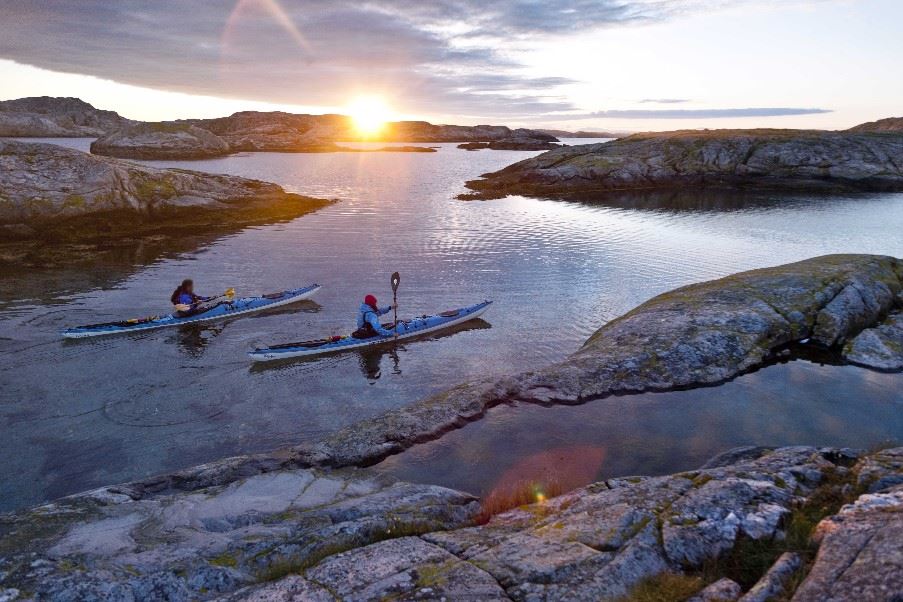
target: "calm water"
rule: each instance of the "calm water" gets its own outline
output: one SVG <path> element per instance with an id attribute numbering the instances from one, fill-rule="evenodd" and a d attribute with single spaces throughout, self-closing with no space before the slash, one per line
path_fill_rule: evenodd
<path id="1" fill-rule="evenodd" d="M 613 476 L 666 474 L 698 468 L 717 453 L 742 445 L 802 445 L 863 447 L 903 443 L 903 395 L 900 375 L 877 373 L 850 366 L 822 366 L 804 361 L 796 361 L 765 368 L 717 387 L 681 391 L 612 397 L 577 406 L 506 405 L 491 409 L 483 419 L 383 461 L 376 469 L 406 480 L 444 485 L 482 495 L 525 482 L 554 483 L 567 490 Z"/>
<path id="2" fill-rule="evenodd" d="M 297 192 L 342 199 L 340 203 L 289 223 L 262 227 L 158 256 L 158 250 L 144 249 L 94 269 L 25 274 L 0 280 L 0 453 L 6 460 L 0 479 L 0 508 L 10 508 L 108 483 L 137 478 L 230 455 L 314 440 L 350 423 L 412 401 L 468 378 L 533 368 L 565 357 L 601 324 L 654 295 L 680 285 L 829 252 L 871 252 L 903 256 L 903 195 L 886 194 L 845 198 L 739 198 L 735 195 L 647 199 L 656 209 L 637 209 L 635 200 L 622 200 L 618 206 L 513 198 L 489 202 L 455 201 L 464 181 L 537 153 L 506 151 L 467 152 L 441 144 L 438 153 L 246 154 L 210 161 L 158 163 L 271 180 Z M 258 345 L 348 332 L 363 293 L 371 292 L 389 301 L 389 273 L 401 271 L 400 316 L 420 315 L 489 298 L 497 301 L 482 323 L 444 337 L 401 345 L 395 352 L 377 350 L 253 369 L 244 353 Z M 86 341 L 61 341 L 57 332 L 67 326 L 167 311 L 169 294 L 184 277 L 193 277 L 202 294 L 234 286 L 242 295 L 318 282 L 325 286 L 314 301 L 280 312 L 211 325 Z M 862 391 L 849 381 L 835 391 L 844 399 L 860 399 Z M 86 149 L 86 140 L 65 142 Z M 872 417 L 858 416 L 864 429 Z"/>

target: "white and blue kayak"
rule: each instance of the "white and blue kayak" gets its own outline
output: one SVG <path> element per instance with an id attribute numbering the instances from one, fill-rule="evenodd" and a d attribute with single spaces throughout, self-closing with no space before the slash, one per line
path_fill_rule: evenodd
<path id="1" fill-rule="evenodd" d="M 312 356 L 391 343 L 397 340 L 408 339 L 455 326 L 480 317 L 491 306 L 492 301 L 486 301 L 477 304 L 428 316 L 423 316 L 399 322 L 404 327 L 397 336 L 386 336 L 378 335 L 366 338 L 359 338 L 349 335 L 332 337 L 302 342 L 284 344 L 262 348 L 249 352 L 250 357 L 256 361 L 268 361 L 307 356 Z M 393 324 L 386 324 L 385 328 L 390 329 Z"/>
<path id="2" fill-rule="evenodd" d="M 68 338 L 81 338 L 143 331 L 160 328 L 229 318 L 270 309 L 308 299 L 320 289 L 320 285 L 314 284 L 307 287 L 292 289 L 256 297 L 250 297 L 227 300 L 206 311 L 184 316 L 172 314 L 81 326 L 64 330 L 62 336 Z"/>

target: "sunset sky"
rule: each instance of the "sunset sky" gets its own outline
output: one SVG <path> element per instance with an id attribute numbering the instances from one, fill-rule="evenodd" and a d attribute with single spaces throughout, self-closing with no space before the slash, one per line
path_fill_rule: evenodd
<path id="1" fill-rule="evenodd" d="M 0 99 L 39 95 L 74 96 L 132 118 L 152 120 L 223 115 L 243 109 L 341 113 L 361 97 L 381 99 L 396 117 L 465 124 L 488 123 L 574 129 L 661 130 L 694 127 L 799 127 L 842 128 L 883 117 L 903 115 L 903 33 L 903 2 L 896 0 L 507 0 L 495 2 L 480 0 L 211 0 L 207 1 L 5 0 L 0 4 Z"/>

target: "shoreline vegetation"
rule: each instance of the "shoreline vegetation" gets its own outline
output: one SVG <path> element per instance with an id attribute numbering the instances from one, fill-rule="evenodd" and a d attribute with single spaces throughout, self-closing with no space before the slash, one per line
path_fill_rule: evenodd
<path id="1" fill-rule="evenodd" d="M 903 303 L 903 262 L 896 258 L 865 255 L 832 255 L 683 287 L 656 297 L 599 329 L 571 358 L 542 370 L 462 386 L 344 429 L 319 443 L 217 461 L 154 478 L 102 488 L 0 516 L 0 584 L 46 599 L 61 600 L 74 589 L 86 596 L 115 593 L 114 599 L 136 599 L 165 589 L 172 600 L 304 596 L 340 591 L 342 596 L 443 595 L 449 598 L 511 599 L 613 598 L 635 595 L 667 600 L 677 590 L 685 597 L 708 589 L 770 593 L 804 601 L 899 589 L 901 576 L 895 564 L 882 560 L 895 553 L 903 530 L 903 448 L 870 451 L 806 447 L 746 447 L 725 452 L 700 468 L 668 476 L 611 478 L 570 492 L 556 491 L 554 483 L 532 483 L 482 502 L 470 494 L 435 486 L 404 483 L 366 470 L 367 465 L 482 416 L 487 407 L 508 400 L 542 404 L 582 403 L 611 394 L 715 384 L 787 355 L 790 344 L 811 344 L 842 357 L 848 345 L 881 327 L 896 328 Z"/>
<path id="2" fill-rule="evenodd" d="M 116 159 L 100 157 L 54 145 L 0 140 L 0 270 L 7 272 L 24 267 L 54 267 L 91 262 L 106 254 L 114 254 L 144 241 L 159 244 L 167 240 L 236 231 L 248 226 L 291 220 L 336 202 L 287 192 L 278 185 L 233 176 L 217 175 L 178 169 L 159 169 Z"/>

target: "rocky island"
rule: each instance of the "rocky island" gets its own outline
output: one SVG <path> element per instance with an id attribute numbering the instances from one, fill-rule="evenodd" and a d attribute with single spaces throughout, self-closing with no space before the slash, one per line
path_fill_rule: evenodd
<path id="1" fill-rule="evenodd" d="M 76 98 L 37 97 L 0 102 L 0 136 L 19 137 L 99 137 L 91 146 L 91 153 L 122 158 L 149 160 L 186 160 L 216 157 L 239 152 L 436 152 L 427 146 L 389 146 L 372 149 L 350 147 L 341 143 L 362 140 L 350 117 L 336 114 L 313 115 L 282 112 L 241 111 L 227 117 L 204 119 L 188 119 L 164 122 L 143 122 L 126 119 L 111 111 L 102 111 Z M 527 150 L 545 150 L 557 147 L 555 137 L 538 130 L 486 125 L 469 126 L 437 125 L 422 121 L 388 122 L 378 136 L 366 140 L 386 143 L 390 142 L 439 143 L 446 142 L 479 143 L 481 148 Z"/>
<path id="2" fill-rule="evenodd" d="M 903 588 L 903 447 L 876 451 L 809 447 L 747 447 L 728 451 L 698 468 L 667 476 L 613 478 L 518 507 L 489 505 L 468 493 L 395 481 L 360 467 L 479 417 L 485 408 L 508 398 L 540 403 L 579 403 L 612 393 L 712 384 L 784 355 L 795 344 L 816 344 L 839 353 L 874 328 L 897 324 L 903 304 L 903 261 L 889 257 L 861 255 L 824 257 L 685 287 L 659 296 L 600 329 L 568 360 L 539 371 L 459 387 L 349 428 L 318 444 L 224 460 L 141 481 L 107 487 L 0 516 L 0 594 L 9 599 L 202 600 L 465 599 L 498 600 L 745 600 L 892 600 Z"/>
<path id="3" fill-rule="evenodd" d="M 331 203 L 287 192 L 277 185 L 238 177 L 174 169 L 159 169 L 115 159 L 100 157 L 56 145 L 0 140 L 0 263 L 37 265 L 60 262 L 72 254 L 71 260 L 91 258 L 91 248 L 144 236 L 161 236 L 200 232 L 294 218 Z M 81 244 L 77 253 L 68 253 L 65 245 Z"/>
<path id="4" fill-rule="evenodd" d="M 460 197 L 467 199 L 497 198 L 508 195 L 562 196 L 631 191 L 697 188 L 724 188 L 837 191 L 878 190 L 903 190 L 903 134 L 760 129 L 756 130 L 694 130 L 637 134 L 606 143 L 559 148 L 517 163 L 466 184 L 476 192 Z"/>
<path id="5" fill-rule="evenodd" d="M 113 111 L 100 110 L 77 98 L 55 97 L 44 96 L 0 101 L 0 136 L 17 137 L 97 137 L 131 122 Z"/>
<path id="6" fill-rule="evenodd" d="M 276 112 L 245 111 L 221 118 L 177 121 L 158 124 L 132 124 L 111 132 L 91 145 L 93 153 L 144 159 L 192 159 L 238 152 L 301 152 L 306 153 L 341 152 L 435 152 L 432 148 L 417 146 L 390 146 L 371 149 L 350 147 L 341 143 L 359 140 L 351 119 L 342 115 L 311 115 Z M 531 130 L 513 129 L 502 126 L 442 126 L 413 121 L 388 123 L 375 142 L 466 142 L 496 149 L 542 150 L 556 147 L 554 137 Z"/>
<path id="7" fill-rule="evenodd" d="M 173 122 L 161 122 L 155 123 L 141 122 L 123 126 L 101 136 L 90 144 L 91 154 L 131 159 L 158 160 L 201 159 L 224 156 L 233 152 L 225 140 L 207 130 L 187 123 Z"/>
<path id="8" fill-rule="evenodd" d="M 873 122 L 869 122 L 861 124 L 849 129 L 850 132 L 877 132 L 896 133 L 903 132 L 903 117 L 894 117 L 877 120 Z"/>

